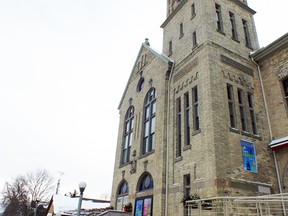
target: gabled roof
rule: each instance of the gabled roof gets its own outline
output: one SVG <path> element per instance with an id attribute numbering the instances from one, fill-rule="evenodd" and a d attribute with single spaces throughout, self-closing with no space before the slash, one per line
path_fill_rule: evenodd
<path id="1" fill-rule="evenodd" d="M 137 63 L 140 57 L 141 57 L 141 52 L 142 54 L 143 49 L 146 49 L 164 62 L 168 64 L 170 64 L 174 62 L 171 58 L 168 57 L 164 54 L 159 52 L 150 46 L 148 39 L 146 38 L 144 43 L 142 43 L 142 44 L 139 51 L 136 59 L 131 72 L 129 78 L 122 96 L 118 107 L 119 110 L 121 106 L 126 93 L 131 79 L 134 71 L 137 66 Z"/>
<path id="2" fill-rule="evenodd" d="M 284 48 L 284 47 L 288 46 L 288 33 L 285 34 L 276 40 L 265 47 L 262 48 L 251 54 L 251 56 L 254 60 L 258 62 L 259 61 L 269 55 Z"/>

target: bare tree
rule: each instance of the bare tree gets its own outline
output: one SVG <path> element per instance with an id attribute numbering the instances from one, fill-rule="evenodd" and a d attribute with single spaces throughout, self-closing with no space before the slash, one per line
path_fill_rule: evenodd
<path id="1" fill-rule="evenodd" d="M 28 172 L 26 175 L 26 184 L 28 192 L 30 196 L 31 200 L 40 199 L 40 200 L 45 201 L 49 200 L 55 189 L 55 186 L 53 178 L 46 170 L 41 170 L 39 169 L 34 172 Z"/>
<path id="2" fill-rule="evenodd" d="M 25 175 L 21 175 L 14 179 L 12 183 L 6 182 L 5 187 L 2 192 L 2 198 L 1 203 L 5 210 L 2 216 L 24 216 L 31 215 L 32 210 L 30 205 L 32 201 L 38 199 L 42 201 L 46 201 L 51 198 L 54 190 L 54 183 L 53 179 L 46 170 L 37 170 L 34 172 L 29 172 Z"/>

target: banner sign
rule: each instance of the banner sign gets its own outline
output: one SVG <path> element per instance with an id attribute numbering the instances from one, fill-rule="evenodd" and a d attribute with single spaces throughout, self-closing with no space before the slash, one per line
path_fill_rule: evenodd
<path id="1" fill-rule="evenodd" d="M 246 140 L 241 140 L 242 152 L 243 160 L 244 170 L 246 171 L 253 172 L 257 173 L 258 171 L 256 155 L 254 144 L 253 142 L 245 141 Z"/>

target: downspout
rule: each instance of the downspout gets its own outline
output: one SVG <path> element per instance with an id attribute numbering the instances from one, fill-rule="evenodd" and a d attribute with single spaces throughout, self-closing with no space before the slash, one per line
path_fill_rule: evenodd
<path id="1" fill-rule="evenodd" d="M 258 64 L 253 58 L 254 57 L 250 56 L 252 61 L 257 67 L 258 74 L 259 76 L 261 89 L 263 97 L 265 110 L 268 123 L 269 133 L 270 137 L 270 141 L 274 140 L 273 139 L 273 136 L 270 119 L 269 114 L 266 97 L 263 82 L 260 68 Z M 273 156 L 276 172 L 278 185 L 280 194 L 282 194 L 281 179 L 280 181 L 279 169 L 276 155 L 274 150 L 272 150 L 273 154 Z M 286 216 L 286 214 L 285 205 L 284 207 L 282 202 L 282 204 L 283 212 L 284 216 Z"/>
<path id="2" fill-rule="evenodd" d="M 166 158 L 165 183 L 165 216 L 168 216 L 168 195 L 169 177 L 169 168 L 168 170 L 169 164 L 169 126 L 170 120 L 169 116 L 170 104 L 170 84 L 172 79 L 172 75 L 174 70 L 175 64 L 174 62 L 170 62 L 172 63 L 168 80 L 167 99 L 167 108 L 166 117 L 167 121 L 166 126 Z"/>

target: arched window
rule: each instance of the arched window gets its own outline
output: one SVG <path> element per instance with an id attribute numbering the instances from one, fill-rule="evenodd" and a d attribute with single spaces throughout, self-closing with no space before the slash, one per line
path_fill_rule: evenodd
<path id="1" fill-rule="evenodd" d="M 129 162 L 130 160 L 130 151 L 132 143 L 133 136 L 133 132 L 134 114 L 134 107 L 132 106 L 131 105 L 127 111 L 125 118 L 124 133 L 124 139 L 122 155 L 121 164 L 124 164 Z"/>
<path id="2" fill-rule="evenodd" d="M 136 214 L 135 215 L 143 216 L 152 215 L 153 209 L 153 190 L 154 184 L 152 176 L 148 173 L 144 173 L 140 178 L 138 182 L 137 191 L 137 192 L 146 191 L 148 192 L 148 195 L 146 192 L 144 197 L 140 195 L 140 196 L 136 198 L 135 205 L 135 210 Z M 149 191 L 150 190 L 151 193 L 150 194 Z"/>
<path id="3" fill-rule="evenodd" d="M 154 185 L 154 183 L 152 177 L 149 173 L 147 173 L 143 175 L 140 179 L 138 185 L 138 189 L 139 193 L 141 191 L 152 189 L 153 189 Z"/>
<path id="4" fill-rule="evenodd" d="M 122 211 L 123 211 L 124 207 L 124 205 L 128 203 L 129 202 L 128 193 L 129 189 L 128 191 L 128 185 L 127 181 L 123 181 L 120 185 L 117 192 L 117 205 L 116 209 Z"/>
<path id="5" fill-rule="evenodd" d="M 145 98 L 144 105 L 144 110 L 143 115 L 144 113 L 143 132 L 142 155 L 151 152 L 154 148 L 155 135 L 156 109 L 156 90 L 152 87 L 147 94 Z"/>
<path id="6" fill-rule="evenodd" d="M 137 92 L 139 92 L 143 89 L 144 85 L 144 79 L 145 78 L 141 77 L 138 83 L 137 88 Z"/>

